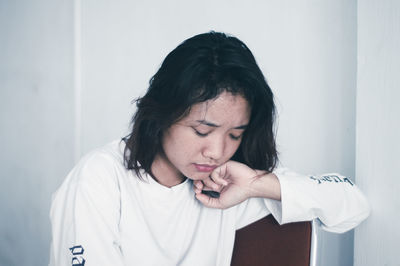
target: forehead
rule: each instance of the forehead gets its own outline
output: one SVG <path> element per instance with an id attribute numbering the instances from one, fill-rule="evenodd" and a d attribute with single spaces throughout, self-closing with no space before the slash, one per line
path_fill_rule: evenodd
<path id="1" fill-rule="evenodd" d="M 204 120 L 223 126 L 230 126 L 234 127 L 242 125 L 248 124 L 250 117 L 250 113 L 251 109 L 247 101 L 243 96 L 239 95 L 234 95 L 228 92 L 224 92 L 220 94 L 220 95 L 213 99 L 193 105 L 189 113 L 183 120 L 189 122 Z"/>

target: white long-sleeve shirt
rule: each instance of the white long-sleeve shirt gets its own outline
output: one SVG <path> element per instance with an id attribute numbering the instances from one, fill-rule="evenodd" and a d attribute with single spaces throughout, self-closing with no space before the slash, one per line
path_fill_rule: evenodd
<path id="1" fill-rule="evenodd" d="M 53 238 L 51 246 L 50 265 L 64 266 L 77 265 L 94 266 L 163 265 L 188 265 L 193 266 L 230 265 L 235 235 L 235 231 L 271 213 L 280 224 L 284 223 L 319 219 L 324 229 L 333 232 L 342 232 L 352 229 L 369 215 L 369 206 L 364 196 L 351 180 L 337 174 L 330 174 L 319 176 L 309 176 L 301 175 L 282 169 L 275 170 L 281 186 L 281 201 L 257 198 L 251 198 L 238 205 L 225 210 L 207 208 L 196 200 L 191 181 L 187 180 L 171 188 L 163 186 L 146 174 L 144 180 L 140 180 L 133 171 L 125 168 L 123 161 L 124 142 L 114 141 L 104 147 L 91 152 L 80 161 L 53 196 L 53 200 L 50 214 Z"/>

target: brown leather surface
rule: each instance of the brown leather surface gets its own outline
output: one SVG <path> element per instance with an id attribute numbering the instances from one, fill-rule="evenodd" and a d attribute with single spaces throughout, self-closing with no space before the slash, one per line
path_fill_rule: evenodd
<path id="1" fill-rule="evenodd" d="M 311 243 L 311 222 L 302 222 L 287 224 L 280 226 L 272 216 L 268 215 L 262 219 L 241 229 L 236 232 L 236 236 L 231 264 L 231 266 L 309 266 Z"/>

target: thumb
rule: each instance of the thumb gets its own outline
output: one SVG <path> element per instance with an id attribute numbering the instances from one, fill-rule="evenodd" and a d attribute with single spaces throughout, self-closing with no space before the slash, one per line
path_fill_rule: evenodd
<path id="1" fill-rule="evenodd" d="M 202 193 L 199 193 L 195 195 L 197 199 L 198 200 L 204 205 L 207 207 L 212 208 L 217 208 L 222 209 L 221 202 L 220 204 L 219 198 L 213 198 Z"/>

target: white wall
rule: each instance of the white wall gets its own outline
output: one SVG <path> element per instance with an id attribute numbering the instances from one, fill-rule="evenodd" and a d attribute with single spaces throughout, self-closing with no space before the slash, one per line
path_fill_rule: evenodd
<path id="1" fill-rule="evenodd" d="M 400 231 L 398 227 L 400 202 L 399 194 L 400 188 L 399 173 L 400 155 L 400 107 L 399 103 L 400 95 L 400 1 L 358 0 L 358 69 L 357 102 L 357 130 L 356 169 L 358 185 L 363 189 L 370 201 L 372 208 L 372 216 L 355 231 L 355 250 L 354 265 L 361 266 L 373 266 L 380 265 L 391 266 L 400 265 L 398 240 L 400 236 Z"/>
<path id="2" fill-rule="evenodd" d="M 280 110 L 278 140 L 279 148 L 283 164 L 300 172 L 311 174 L 336 171 L 354 178 L 355 120 L 356 56 L 356 1 L 291 1 L 287 8 L 288 14 L 283 24 L 292 38 L 284 41 L 284 51 L 287 55 L 262 62 L 272 70 L 267 72 L 278 99 Z M 321 232 L 320 237 L 320 245 L 319 250 L 320 260 L 318 265 L 328 266 L 339 265 L 352 265 L 353 257 L 353 232 L 340 235 Z"/>
<path id="3" fill-rule="evenodd" d="M 316 1 L 312 0 L 252 1 L 225 0 L 221 1 L 132 1 L 124 0 L 116 1 L 94 0 L 76 1 L 81 12 L 75 21 L 72 2 L 22 1 L 21 5 L 13 1 L 1 2 L 1 37 L 7 39 L 0 52 L 1 81 L 1 98 L 7 100 L 1 111 L 2 137 L 9 140 L 4 148 L 14 156 L 2 155 L 1 162 L 3 168 L 0 213 L 12 219 L 0 222 L 2 233 L 0 265 L 43 265 L 47 258 L 49 232 L 47 216 L 51 192 L 55 190 L 73 164 L 73 154 L 82 155 L 88 151 L 126 133 L 133 108 L 129 102 L 144 92 L 150 79 L 167 53 L 185 39 L 195 34 L 213 29 L 232 33 L 247 43 L 255 55 L 277 97 L 279 116 L 278 144 L 283 164 L 303 173 L 339 172 L 354 177 L 356 57 L 356 2 L 343 0 Z M 344 235 L 324 234 L 321 248 L 322 266 L 353 265 L 353 240 L 351 232 Z M 81 35 L 73 35 L 74 21 L 78 23 Z M 74 49 L 80 52 L 74 69 Z M 22 167 L 18 159 L 23 156 L 26 161 Z M 43 78 L 41 83 L 36 82 L 36 76 Z M 34 95 L 35 88 L 39 88 L 39 96 Z M 22 235 L 28 235 L 28 243 Z M 74 149 L 74 142 L 80 145 Z M 10 75 L 16 71 L 19 75 Z M 14 13 L 7 11 L 14 8 Z"/>
<path id="4" fill-rule="evenodd" d="M 116 137 L 126 128 L 131 112 L 128 100 L 142 93 L 164 57 L 183 40 L 195 34 L 213 29 L 232 33 L 245 41 L 253 51 L 259 63 L 277 96 L 279 111 L 279 132 L 278 139 L 282 163 L 304 173 L 340 172 L 354 178 L 355 122 L 356 53 L 356 1 L 249 1 L 153 1 L 140 2 L 120 1 L 116 4 L 106 1 L 83 1 L 82 15 L 83 77 L 82 149 L 83 153 Z M 351 265 L 353 260 L 353 232 L 342 235 L 322 233 L 321 250 L 322 265 Z"/>
<path id="5" fill-rule="evenodd" d="M 35 265 L 46 265 L 48 261 L 48 253 L 50 236 L 48 214 L 50 203 L 50 195 L 73 163 L 73 141 L 74 113 L 72 68 L 73 40 L 72 2 L 66 1 L 43 0 L 39 1 L 0 1 L 0 129 L 0 266 Z"/>

